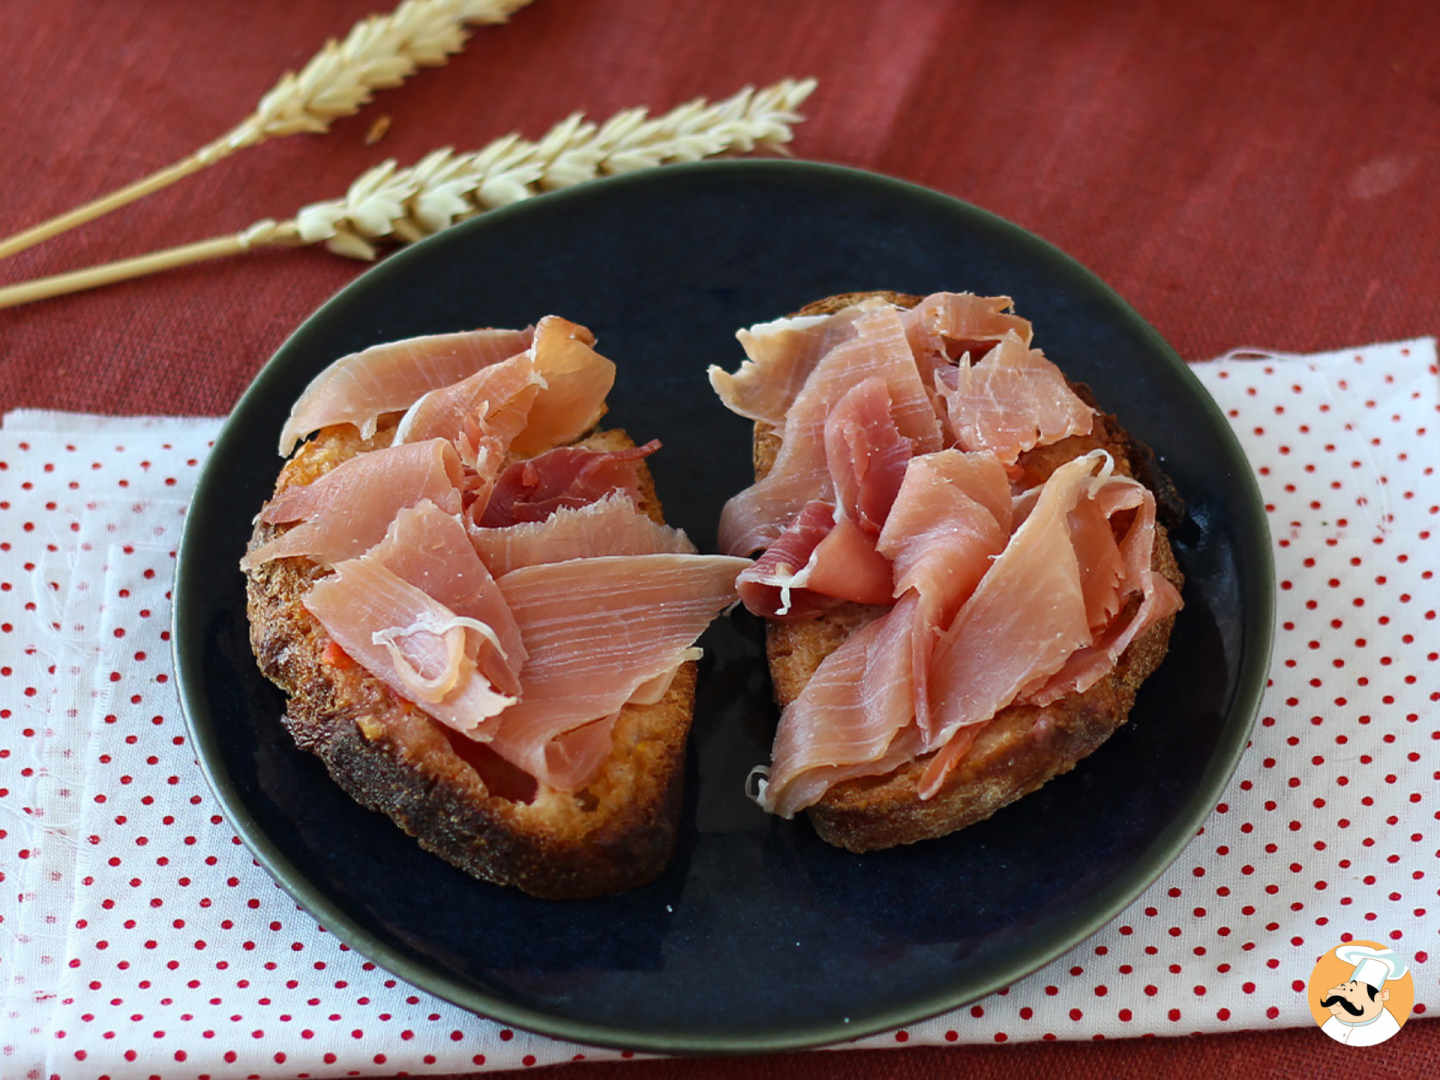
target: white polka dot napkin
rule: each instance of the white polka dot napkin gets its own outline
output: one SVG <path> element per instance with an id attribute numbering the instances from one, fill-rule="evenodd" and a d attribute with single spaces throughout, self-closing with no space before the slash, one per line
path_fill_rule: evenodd
<path id="1" fill-rule="evenodd" d="M 618 1056 L 502 1028 L 417 991 L 346 949 L 304 912 L 253 862 L 224 820 L 194 760 L 171 681 L 169 585 L 184 507 L 219 421 L 99 418 L 19 411 L 0 428 L 0 1076 L 44 1078 L 382 1075 L 456 1072 Z M 1440 389 L 1434 342 L 1427 339 L 1315 356 L 1220 359 L 1194 368 L 1231 420 L 1257 473 L 1270 511 L 1279 586 L 1274 669 L 1251 744 L 1219 807 L 1177 862 L 1134 904 L 1093 938 L 1014 986 L 964 1009 L 857 1043 L 865 1047 L 1174 1034 L 1312 1024 L 1303 989 L 1316 958 L 1343 939 L 1384 940 L 1412 961 L 1418 1013 L 1440 1006 L 1440 984 L 1428 961 L 1438 931 L 1440 640 L 1434 572 L 1440 568 Z"/>

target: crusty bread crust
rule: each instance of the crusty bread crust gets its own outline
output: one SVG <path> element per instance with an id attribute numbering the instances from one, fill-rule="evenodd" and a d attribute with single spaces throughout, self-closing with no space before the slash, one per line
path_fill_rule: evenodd
<path id="1" fill-rule="evenodd" d="M 1049 706 L 1013 705 L 1001 710 L 982 730 L 934 798 L 918 799 L 919 781 L 932 755 L 926 755 L 883 776 L 854 779 L 837 785 L 806 811 L 820 836 L 829 843 L 860 853 L 942 836 L 982 820 L 1067 771 L 1093 751 L 1127 720 L 1138 688 L 1165 656 L 1174 619 L 1173 615 L 1150 628 L 1124 651 L 1112 671 L 1083 693 L 1070 693 Z M 767 622 L 767 655 L 776 702 L 783 708 L 797 698 L 821 662 L 856 629 L 887 609 L 849 603 L 833 608 L 812 622 Z M 1124 431 L 1114 417 L 1101 413 L 1090 435 L 1072 437 L 1021 456 L 1020 463 L 1037 483 L 1067 461 L 1097 448 L 1109 450 L 1119 472 L 1155 487 L 1153 455 Z M 922 298 L 887 292 L 842 294 L 805 306 L 798 315 L 830 314 L 873 295 L 908 308 Z M 757 422 L 754 440 L 755 473 L 758 480 L 772 468 L 782 440 L 770 426 Z M 1157 523 L 1152 567 L 1181 589 L 1184 581 L 1163 524 Z M 1074 387 L 1088 403 L 1094 404 L 1087 387 Z M 1173 502 L 1173 492 L 1165 491 L 1162 502 Z"/>
<path id="2" fill-rule="evenodd" d="M 693 710 L 696 665 L 683 663 L 666 695 L 654 705 L 626 705 L 614 727 L 614 752 L 584 789 L 570 794 L 540 786 L 483 746 L 449 730 L 352 662 L 327 662 L 328 636 L 300 601 L 312 582 L 329 573 L 306 558 L 292 557 L 261 564 L 246 575 L 252 647 L 262 672 L 285 692 L 289 700 L 283 722 L 300 747 L 319 756 L 336 782 L 363 806 L 385 813 L 424 847 L 476 877 L 551 899 L 577 899 L 612 893 L 644 884 L 659 874 L 673 853 L 681 803 L 686 740 Z M 326 428 L 282 468 L 275 494 L 294 484 L 307 484 L 359 452 L 389 445 L 394 433 L 393 419 L 366 442 L 349 425 Z M 612 451 L 634 445 L 619 429 L 592 435 L 579 445 Z M 642 463 L 642 509 L 658 522 L 663 520 L 652 482 Z M 284 529 L 259 524 L 250 543 L 252 550 Z"/>

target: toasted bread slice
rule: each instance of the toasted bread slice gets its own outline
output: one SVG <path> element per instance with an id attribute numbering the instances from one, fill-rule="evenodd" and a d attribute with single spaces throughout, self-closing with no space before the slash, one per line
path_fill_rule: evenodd
<path id="1" fill-rule="evenodd" d="M 834 786 L 807 812 L 819 835 L 829 843 L 860 853 L 942 836 L 982 820 L 1068 770 L 1093 751 L 1127 720 L 1138 688 L 1166 655 L 1174 616 L 1156 624 L 1130 644 L 1109 673 L 1085 692 L 1069 694 L 1045 708 L 1017 704 L 1003 709 L 984 727 L 934 798 L 919 799 L 919 781 L 932 755 L 923 756 L 885 775 L 850 780 Z M 853 631 L 886 609 L 846 603 L 809 622 L 767 622 L 767 656 L 776 702 L 783 708 L 798 697 L 818 667 Z M 1075 436 L 1022 455 L 1019 463 L 1039 481 L 1069 460 L 1101 447 L 1115 458 L 1116 473 L 1134 477 L 1159 491 L 1162 507 L 1177 501 L 1147 448 L 1130 438 L 1112 416 L 1101 413 L 1090 435 Z M 872 296 L 905 307 L 915 306 L 921 297 L 890 292 L 846 293 L 808 304 L 795 315 L 828 315 Z M 773 465 L 781 440 L 773 427 L 757 422 L 754 438 L 755 475 L 761 479 Z M 1179 589 L 1184 582 L 1163 524 L 1157 523 L 1152 566 Z M 1082 398 L 1095 405 L 1088 388 L 1073 385 Z"/>
<path id="2" fill-rule="evenodd" d="M 262 670 L 289 698 L 283 722 L 300 747 L 318 755 L 341 788 L 366 807 L 386 814 L 425 848 L 476 877 L 551 899 L 578 899 L 612 893 L 644 884 L 659 874 L 673 853 L 681 803 L 685 746 L 693 710 L 696 670 L 694 662 L 684 662 L 663 698 L 654 704 L 625 706 L 613 731 L 613 753 L 583 790 L 567 792 L 546 788 L 484 747 L 437 722 L 352 662 L 335 663 L 326 650 L 330 639 L 300 600 L 313 582 L 329 572 L 304 557 L 290 557 L 261 564 L 246 575 L 251 646 Z M 326 427 L 282 468 L 275 494 L 294 484 L 308 484 L 357 453 L 390 445 L 394 419 L 366 441 L 350 426 Z M 595 450 L 617 450 L 635 445 L 618 429 L 592 435 L 578 444 Z M 652 481 L 641 462 L 641 509 L 658 523 L 664 521 Z M 251 540 L 252 550 L 282 530 L 261 523 Z"/>

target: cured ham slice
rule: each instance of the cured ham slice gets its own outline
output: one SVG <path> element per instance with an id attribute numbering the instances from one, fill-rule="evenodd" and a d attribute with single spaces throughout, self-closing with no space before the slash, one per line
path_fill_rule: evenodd
<path id="1" fill-rule="evenodd" d="M 901 435 L 891 415 L 891 400 L 885 382 L 876 376 L 863 380 L 843 396 L 826 419 L 823 432 L 826 458 L 839 514 L 872 535 L 878 535 L 903 480 L 907 464 L 913 456 L 912 444 Z"/>
<path id="2" fill-rule="evenodd" d="M 1097 452 L 1061 465 L 1046 483 L 1034 507 L 936 646 L 930 666 L 928 746 L 940 748 L 961 728 L 987 721 L 1026 690 L 1036 688 L 1058 672 L 1074 652 L 1093 642 L 1070 524 L 1070 514 L 1102 484 L 1095 471 L 1109 465 L 1108 455 Z M 921 782 L 921 798 L 931 797 L 940 787 L 948 770 L 945 758 L 932 762 Z"/>
<path id="3" fill-rule="evenodd" d="M 763 617 L 792 621 L 808 619 L 843 601 L 871 604 L 890 603 L 894 580 L 890 561 L 876 552 L 875 537 L 847 518 L 836 521 L 830 505 L 818 501 L 807 504 L 792 524 L 736 582 L 740 597 L 750 611 Z"/>
<path id="4" fill-rule="evenodd" d="M 301 601 L 344 652 L 401 697 L 411 701 L 436 720 L 469 737 L 484 741 L 495 717 L 516 699 L 496 691 L 478 669 L 476 655 L 486 635 L 483 624 L 460 616 L 374 559 L 361 558 L 337 563 L 335 573 L 318 581 Z"/>
<path id="5" fill-rule="evenodd" d="M 819 360 L 835 346 L 854 336 L 854 322 L 864 313 L 883 306 L 883 301 L 873 300 L 856 305 L 832 315 L 787 317 L 736 332 L 747 359 L 733 375 L 714 365 L 707 370 L 711 385 L 727 407 L 737 414 L 781 429 L 787 412 Z"/>
<path id="6" fill-rule="evenodd" d="M 913 458 L 877 543 L 877 552 L 893 560 L 894 597 L 916 596 L 918 628 L 912 639 L 911 680 L 915 688 L 915 714 L 921 731 L 932 730 L 929 687 L 932 656 L 938 637 L 949 625 L 1009 541 L 1011 529 L 1011 502 L 1004 468 L 991 456 L 948 450 Z"/>
<path id="7" fill-rule="evenodd" d="M 959 449 L 991 452 L 1007 464 L 1013 464 L 1022 452 L 1072 436 L 1090 433 L 1095 413 L 1070 389 L 1061 371 L 1037 350 L 1029 349 L 1019 335 L 1009 331 L 977 366 L 963 356 L 957 367 L 938 371 L 936 388 L 944 404 L 948 429 Z"/>
<path id="8" fill-rule="evenodd" d="M 921 596 L 928 621 L 941 628 L 947 626 L 961 603 L 966 600 L 1010 539 L 1012 501 L 1004 467 L 991 455 L 945 450 L 912 459 L 877 543 L 878 552 L 894 561 L 894 592 L 897 597 L 914 588 Z"/>
<path id="9" fill-rule="evenodd" d="M 296 402 L 280 436 L 279 453 L 287 456 L 303 437 L 326 426 L 347 423 L 358 428 L 362 439 L 374 435 L 379 415 L 406 410 L 428 391 L 449 385 L 529 348 L 533 339 L 532 331 L 488 330 L 425 336 L 378 345 L 335 361 L 311 382 Z"/>
<path id="10" fill-rule="evenodd" d="M 400 510 L 383 540 L 365 555 L 461 618 L 473 619 L 490 628 L 478 643 L 476 661 L 481 671 L 496 689 L 511 696 L 521 693 L 520 675 L 528 654 L 517 625 L 493 577 L 470 542 L 465 527 L 456 516 L 445 513 L 428 500 L 414 507 Z"/>
<path id="11" fill-rule="evenodd" d="M 544 388 L 531 407 L 523 429 L 514 438 L 511 447 L 516 454 L 530 455 L 572 442 L 594 426 L 605 412 L 605 399 L 614 382 L 615 365 L 593 349 L 595 338 L 589 329 L 556 316 L 543 317 L 537 326 L 531 351 L 535 371 L 544 382 Z"/>
<path id="12" fill-rule="evenodd" d="M 495 441 L 502 459 L 516 435 L 523 429 L 536 397 L 545 383 L 536 370 L 533 355 L 523 352 L 508 359 L 482 369 L 460 381 L 428 392 L 412 404 L 397 427 L 392 445 L 442 438 L 456 443 L 464 458 L 469 448 L 467 466 L 474 468 L 474 435 L 481 432 Z"/>
<path id="13" fill-rule="evenodd" d="M 852 387 L 874 375 L 883 380 L 891 400 L 891 415 L 897 430 L 919 454 L 941 449 L 940 426 L 917 370 L 897 311 L 890 306 L 863 314 L 854 324 L 855 336 L 830 350 L 819 362 L 786 415 L 782 445 L 768 475 L 726 502 L 721 518 L 718 538 L 723 551 L 743 555 L 768 546 L 808 501 L 833 499 L 833 485 L 825 455 L 824 428 L 831 411 Z"/>
<path id="14" fill-rule="evenodd" d="M 550 745 L 558 737 L 596 719 L 612 716 L 647 682 L 673 669 L 716 614 L 734 600 L 734 581 L 749 561 L 729 557 L 662 554 L 595 558 L 530 566 L 503 575 L 497 581 L 529 649 L 522 700 L 508 709 L 490 746 L 500 755 L 549 786 L 572 791 L 588 778 L 580 769 L 556 761 Z"/>
<path id="15" fill-rule="evenodd" d="M 918 601 L 912 593 L 884 615 L 854 632 L 821 663 L 798 698 L 782 713 L 768 772 L 763 771 L 758 799 L 763 808 L 787 818 L 817 801 L 835 783 L 863 776 L 882 775 L 911 759 L 922 749 L 918 729 L 913 725 L 915 689 L 908 676 L 918 613 Z"/>
<path id="16" fill-rule="evenodd" d="M 1012 304 L 1010 297 L 982 297 L 967 293 L 934 293 L 900 315 L 925 386 L 933 388 L 936 371 L 951 364 L 966 352 L 976 359 L 1013 331 L 1027 347 L 1032 339 L 1032 327 L 1028 320 L 1007 313 Z"/>
<path id="17" fill-rule="evenodd" d="M 1171 582 L 1150 568 L 1155 538 L 1155 503 L 1153 494 L 1136 482 L 1115 476 L 1091 502 L 1092 513 L 1105 516 L 1107 525 L 1103 537 L 1094 529 L 1085 547 L 1101 549 L 1102 555 L 1082 547 L 1078 529 L 1076 548 L 1083 570 L 1087 563 L 1104 567 L 1094 575 L 1098 581 L 1115 583 L 1093 597 L 1087 590 L 1087 610 L 1096 639 L 1070 656 L 1062 668 L 1027 699 L 1040 706 L 1048 705 L 1070 692 L 1084 692 L 1111 669 L 1129 644 L 1155 624 L 1177 612 L 1182 605 L 1180 594 Z M 1129 508 L 1136 511 L 1123 538 L 1116 544 L 1108 518 Z M 1110 550 L 1103 545 L 1108 538 Z"/>
<path id="18" fill-rule="evenodd" d="M 240 564 L 244 571 L 276 558 L 303 555 L 323 566 L 361 554 L 382 539 L 398 511 L 428 499 L 446 513 L 459 513 L 461 506 L 460 485 L 465 479 L 455 447 L 443 439 L 432 440 L 358 454 L 308 484 L 288 487 L 265 507 L 258 520 L 269 525 L 298 521 L 294 527 L 247 554 Z"/>
<path id="19" fill-rule="evenodd" d="M 481 559 L 497 577 L 522 567 L 586 557 L 651 554 L 694 554 L 696 549 L 682 530 L 656 523 L 638 511 L 629 497 L 620 492 L 614 492 L 597 501 L 578 508 L 560 507 L 541 522 L 527 522 L 499 528 L 470 528 L 470 539 Z"/>
<path id="20" fill-rule="evenodd" d="M 392 445 L 442 437 L 455 445 L 466 471 L 462 494 L 465 507 L 472 518 L 485 510 L 515 437 L 524 429 L 535 400 L 546 384 L 535 369 L 533 356 L 529 350 L 481 370 L 457 383 L 431 391 L 412 405 L 398 424 Z"/>
<path id="21" fill-rule="evenodd" d="M 500 475 L 477 524 L 485 528 L 498 528 L 522 522 L 542 521 L 558 509 L 582 507 L 619 490 L 635 501 L 639 496 L 638 466 L 643 459 L 659 449 L 658 439 L 643 446 L 614 451 L 600 451 L 577 447 L 561 447 L 509 466 Z"/>

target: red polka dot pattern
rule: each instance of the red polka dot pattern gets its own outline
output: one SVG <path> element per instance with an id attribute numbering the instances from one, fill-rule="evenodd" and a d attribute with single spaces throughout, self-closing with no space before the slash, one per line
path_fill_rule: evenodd
<path id="1" fill-rule="evenodd" d="M 116 1076 L 137 1060 L 157 1077 L 458 1072 L 617 1056 L 501 1028 L 408 987 L 338 943 L 259 870 L 217 810 L 187 744 L 170 678 L 168 586 L 183 505 L 215 428 L 214 422 L 70 424 L 39 414 L 10 414 L 0 437 L 0 929 L 15 942 L 0 980 L 0 1053 L 46 1077 Z M 1273 535 L 1279 589 L 1273 673 L 1249 747 L 1220 804 L 1187 850 L 1130 908 L 1090 940 L 1013 986 L 949 1014 L 860 1042 L 871 1047 L 1156 1035 L 1312 1024 L 1300 987 L 1319 955 L 1346 937 L 1388 941 L 1412 959 L 1418 1013 L 1440 1004 L 1427 964 L 1434 947 L 1440 829 L 1437 646 L 1440 398 L 1433 341 L 1423 340 L 1316 357 L 1227 359 L 1194 368 L 1234 426 L 1259 477 Z"/>

